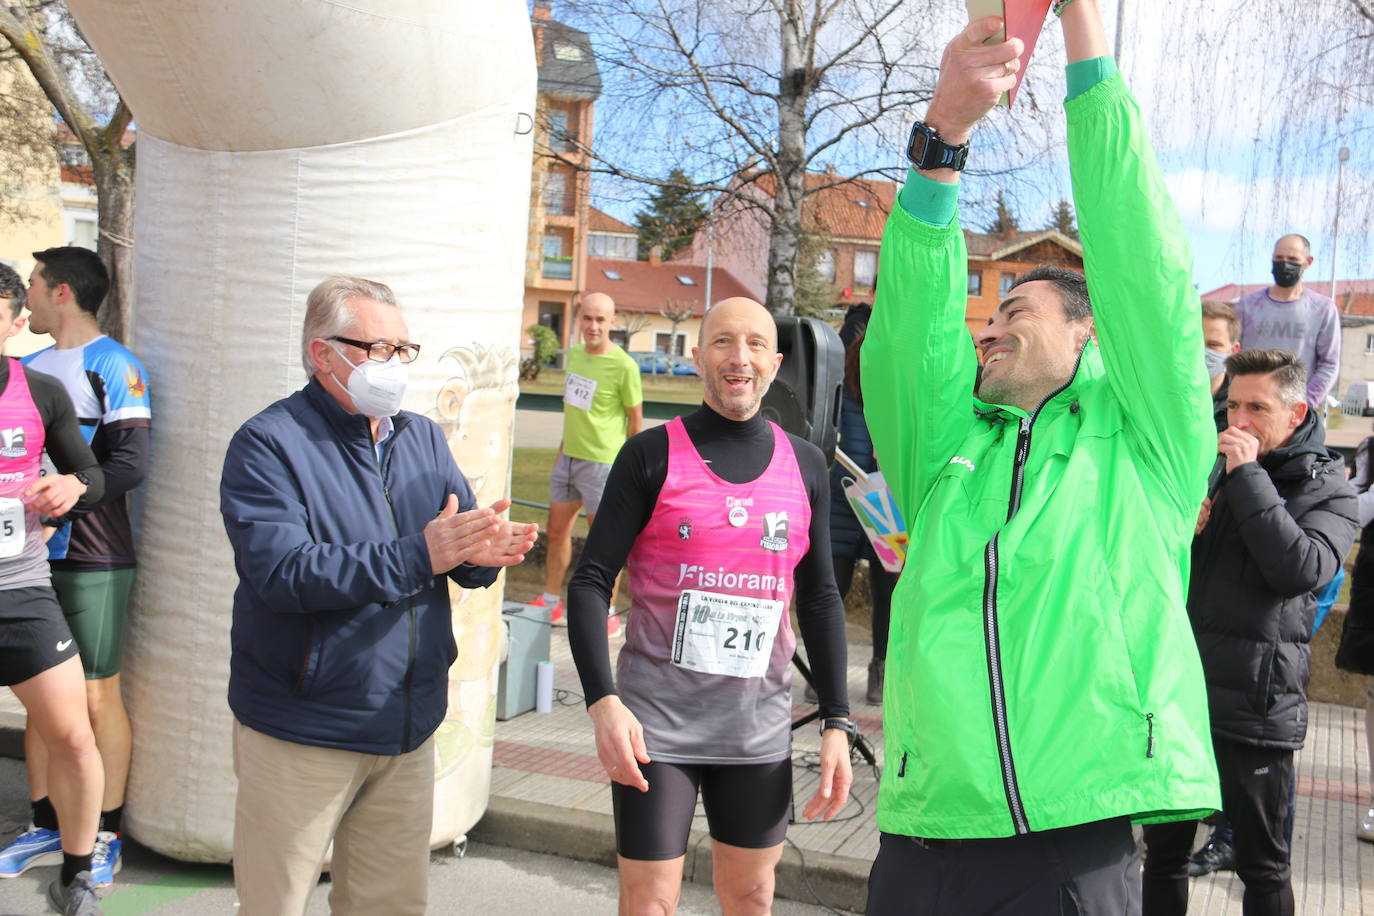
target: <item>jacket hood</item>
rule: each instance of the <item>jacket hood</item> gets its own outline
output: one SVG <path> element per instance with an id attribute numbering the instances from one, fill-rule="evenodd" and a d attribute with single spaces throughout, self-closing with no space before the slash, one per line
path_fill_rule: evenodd
<path id="1" fill-rule="evenodd" d="M 1325 429 L 1316 412 L 1310 409 L 1307 415 L 1294 432 L 1291 439 L 1287 444 L 1274 449 L 1260 459 L 1260 466 L 1272 476 L 1285 478 L 1313 476 L 1344 469 L 1344 459 L 1340 454 L 1328 448 L 1325 443 Z"/>

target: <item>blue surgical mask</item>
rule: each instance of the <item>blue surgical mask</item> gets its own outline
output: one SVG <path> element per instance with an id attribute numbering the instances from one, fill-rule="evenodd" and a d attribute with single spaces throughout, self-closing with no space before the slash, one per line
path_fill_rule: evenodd
<path id="1" fill-rule="evenodd" d="M 1214 379 L 1221 375 L 1225 372 L 1225 363 L 1227 358 L 1227 354 L 1211 349 L 1204 349 L 1204 355 L 1209 377 Z"/>

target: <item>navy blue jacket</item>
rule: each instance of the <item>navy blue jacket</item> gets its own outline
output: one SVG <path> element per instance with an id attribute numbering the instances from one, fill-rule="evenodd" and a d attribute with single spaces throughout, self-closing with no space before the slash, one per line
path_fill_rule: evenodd
<path id="1" fill-rule="evenodd" d="M 474 497 L 436 424 L 422 416 L 402 410 L 378 462 L 366 417 L 347 412 L 313 379 L 307 386 L 249 419 L 233 436 L 226 455 L 221 484 L 221 509 L 240 581 L 234 596 L 228 700 L 236 719 L 257 731 L 292 742 L 390 756 L 414 750 L 434 732 L 446 714 L 448 671 L 456 656 L 447 580 L 433 574 L 422 528 L 439 513 L 450 493 L 457 494 L 461 512 L 475 507 Z M 498 569 L 463 565 L 448 574 L 463 587 L 488 586 L 496 579 Z"/>

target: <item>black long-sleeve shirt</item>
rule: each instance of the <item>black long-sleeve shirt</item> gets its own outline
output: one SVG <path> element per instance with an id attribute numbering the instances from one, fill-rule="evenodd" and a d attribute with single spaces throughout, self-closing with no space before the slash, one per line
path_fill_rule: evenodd
<path id="1" fill-rule="evenodd" d="M 104 477 L 97 459 L 81 433 L 70 397 L 57 379 L 31 369 L 24 369 L 30 393 L 44 426 L 45 450 L 60 474 L 81 473 L 87 479 L 87 488 L 64 519 L 73 518 L 99 505 L 104 493 Z M 7 358 L 0 358 L 0 395 L 4 392 L 9 383 L 11 361 Z"/>
<path id="2" fill-rule="evenodd" d="M 625 443 L 610 470 L 595 520 L 568 590 L 569 639 L 588 706 L 615 691 L 604 620 L 614 584 L 636 540 L 650 520 L 667 475 L 669 446 L 665 427 L 643 431 Z M 811 508 L 809 549 L 795 570 L 795 604 L 800 634 L 807 652 L 823 716 L 848 717 L 844 608 L 834 580 L 829 528 L 829 475 L 821 452 L 811 442 L 789 435 Z M 760 413 L 745 421 L 730 420 L 704 405 L 682 418 L 688 437 L 714 474 L 731 483 L 746 483 L 757 479 L 771 462 L 774 444 L 772 429 Z"/>

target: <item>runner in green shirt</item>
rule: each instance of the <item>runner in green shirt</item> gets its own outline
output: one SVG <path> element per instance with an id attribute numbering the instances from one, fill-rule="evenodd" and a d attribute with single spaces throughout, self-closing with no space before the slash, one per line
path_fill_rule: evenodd
<path id="1" fill-rule="evenodd" d="M 639 432 L 642 424 L 642 388 L 637 364 L 609 335 L 615 320 L 615 303 L 609 295 L 597 292 L 586 294 L 579 305 L 577 323 L 583 344 L 567 350 L 563 437 L 552 474 L 550 508 L 547 527 L 546 592 L 531 604 L 550 607 L 554 625 L 566 625 L 561 592 L 571 557 L 571 533 L 579 511 L 585 507 L 589 524 L 594 520 L 609 469 L 625 440 Z M 620 634 L 620 619 L 614 612 L 614 595 L 608 618 L 608 632 L 613 636 Z"/>

